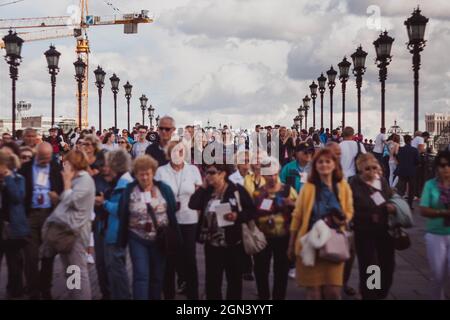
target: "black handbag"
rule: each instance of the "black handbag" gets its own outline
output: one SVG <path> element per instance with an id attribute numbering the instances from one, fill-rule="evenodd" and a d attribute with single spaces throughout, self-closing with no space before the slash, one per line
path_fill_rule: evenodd
<path id="1" fill-rule="evenodd" d="M 411 244 L 410 238 L 407 232 L 405 231 L 400 227 L 396 227 L 393 229 L 393 233 L 394 245 L 395 249 L 400 251 L 405 250 L 409 248 Z"/>
<path id="2" fill-rule="evenodd" d="M 153 209 L 149 203 L 147 203 L 147 210 L 151 218 L 156 230 L 156 236 L 155 241 L 158 248 L 160 252 L 168 255 L 176 253 L 177 248 L 177 235 L 176 230 L 169 225 L 165 226 L 159 226 Z"/>

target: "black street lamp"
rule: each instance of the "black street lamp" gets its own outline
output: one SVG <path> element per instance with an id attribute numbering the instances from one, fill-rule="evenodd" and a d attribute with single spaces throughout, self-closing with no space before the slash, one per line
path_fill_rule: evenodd
<path id="1" fill-rule="evenodd" d="M 304 108 L 301 104 L 297 110 L 298 111 L 298 115 L 300 123 L 300 130 L 304 129 L 303 128 L 303 120 L 304 116 L 303 113 L 305 109 Z"/>
<path id="2" fill-rule="evenodd" d="M 78 57 L 77 61 L 74 62 L 75 70 L 75 77 L 78 83 L 78 118 L 79 128 L 82 129 L 82 85 L 85 78 L 86 63 L 80 58 L 82 57 Z"/>
<path id="3" fill-rule="evenodd" d="M 407 45 L 410 52 L 413 56 L 412 60 L 413 64 L 414 78 L 414 132 L 418 131 L 419 117 L 419 74 L 420 64 L 421 60 L 420 53 L 426 45 L 426 40 L 424 40 L 424 36 L 426 25 L 429 19 L 421 15 L 421 10 L 418 8 L 413 11 L 412 16 L 407 19 L 404 23 L 407 29 L 409 41 Z"/>
<path id="4" fill-rule="evenodd" d="M 318 80 L 319 94 L 320 92 L 321 102 L 321 128 L 324 128 L 323 121 L 323 99 L 325 90 L 325 86 L 327 78 L 325 76 L 324 78 L 323 72 L 320 77 L 316 80 Z"/>
<path id="5" fill-rule="evenodd" d="M 381 33 L 377 40 L 373 41 L 376 51 L 376 63 L 379 69 L 379 79 L 381 83 L 381 128 L 385 128 L 385 82 L 387 78 L 387 67 L 392 59 L 391 52 L 392 44 L 395 39 L 391 37 L 387 34 L 387 30 L 386 32 Z"/>
<path id="6" fill-rule="evenodd" d="M 337 71 L 333 69 L 333 66 L 331 66 L 329 70 L 325 73 L 327 73 L 328 81 L 328 87 L 330 91 L 330 130 L 333 130 L 333 92 L 335 85 L 335 79 L 337 75 Z"/>
<path id="7" fill-rule="evenodd" d="M 156 125 L 159 129 L 159 123 L 160 117 L 158 114 L 156 118 L 155 117 Z"/>
<path id="8" fill-rule="evenodd" d="M 142 125 L 145 125 L 145 112 L 147 104 L 148 99 L 144 93 L 139 99 L 141 104 L 140 106 L 142 111 Z"/>
<path id="9" fill-rule="evenodd" d="M 155 108 L 151 105 L 148 108 L 148 113 L 150 124 L 150 129 L 154 128 L 153 127 L 152 121 L 153 122 Z"/>
<path id="10" fill-rule="evenodd" d="M 349 69 L 351 65 L 351 63 L 347 61 L 346 57 L 344 57 L 342 61 L 338 64 L 339 70 L 339 78 L 341 82 L 342 88 L 342 128 L 345 128 L 345 100 L 346 82 L 348 81 L 349 75 Z"/>
<path id="11" fill-rule="evenodd" d="M 102 90 L 104 86 L 104 81 L 106 73 L 99 65 L 96 70 L 94 72 L 96 80 L 96 82 L 95 83 L 98 89 L 99 103 L 99 129 L 101 133 L 102 131 Z"/>
<path id="12" fill-rule="evenodd" d="M 303 103 L 305 114 L 305 128 L 308 129 L 307 121 L 308 117 L 308 111 L 310 107 L 309 106 L 310 100 L 311 100 L 307 94 L 303 99 Z"/>
<path id="13" fill-rule="evenodd" d="M 22 45 L 24 41 L 18 35 L 10 29 L 8 35 L 4 36 L 2 40 L 4 41 L 6 53 L 5 58 L 10 67 L 10 77 L 12 81 L 12 131 L 13 139 L 15 136 L 16 114 L 16 82 L 18 79 L 18 68 L 22 60 L 21 53 Z"/>
<path id="14" fill-rule="evenodd" d="M 316 127 L 315 120 L 315 103 L 317 96 L 317 91 L 318 85 L 313 81 L 311 85 L 309 86 L 311 94 L 311 96 L 313 103 L 313 125 L 314 129 Z"/>
<path id="15" fill-rule="evenodd" d="M 125 95 L 125 96 L 127 100 L 127 129 L 129 133 L 130 131 L 130 101 L 132 94 L 132 88 L 133 86 L 127 81 L 128 82 L 124 85 Z"/>
<path id="16" fill-rule="evenodd" d="M 56 77 L 57 73 L 58 75 L 59 69 L 58 65 L 59 63 L 60 54 L 53 45 L 50 45 L 50 48 L 44 54 L 46 58 L 49 72 L 51 76 L 51 86 L 52 90 L 51 91 L 52 99 L 51 122 L 51 127 L 55 126 L 54 125 L 55 117 L 55 97 Z"/>
<path id="17" fill-rule="evenodd" d="M 362 76 L 366 70 L 365 65 L 365 61 L 367 54 L 362 48 L 361 44 L 357 49 L 351 56 L 353 63 L 353 73 L 356 77 L 357 96 L 358 112 L 358 133 L 361 133 L 361 96 Z"/>
<path id="18" fill-rule="evenodd" d="M 117 129 L 117 94 L 119 91 L 119 86 L 120 78 L 117 77 L 115 73 L 114 73 L 112 77 L 110 77 L 111 85 L 111 89 L 113 93 L 114 99 L 114 128 Z"/>
<path id="19" fill-rule="evenodd" d="M 297 116 L 295 116 L 293 120 L 294 120 L 294 125 L 297 130 L 298 131 L 299 131 L 300 125 L 300 118 L 298 114 Z"/>

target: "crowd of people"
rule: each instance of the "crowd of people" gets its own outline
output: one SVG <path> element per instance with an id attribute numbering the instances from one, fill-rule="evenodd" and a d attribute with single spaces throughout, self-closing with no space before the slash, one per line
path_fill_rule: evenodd
<path id="1" fill-rule="evenodd" d="M 253 134 L 243 131 L 237 136 L 226 126 L 217 131 L 187 126 L 179 136 L 174 118 L 166 115 L 160 119 L 156 130 L 137 123 L 131 132 L 114 128 L 100 132 L 93 128 L 65 133 L 59 128 L 50 128 L 48 135 L 41 136 L 31 127 L 13 137 L 6 132 L 1 136 L 0 152 L 0 262 L 5 255 L 8 273 L 7 298 L 52 299 L 52 282 L 55 257 L 59 254 L 64 270 L 74 265 L 79 267 L 81 278 L 79 289 L 68 290 L 69 299 L 92 299 L 88 264 L 95 264 L 102 299 L 171 300 L 181 293 L 189 300 L 238 300 L 242 298 L 243 281 L 255 281 L 259 300 L 285 300 L 290 275 L 299 285 L 306 288 L 306 299 L 341 299 L 344 294 L 369 299 L 386 299 L 394 279 L 395 251 L 406 249 L 410 243 L 405 229 L 411 226 L 413 200 L 420 200 L 418 209 L 427 220 L 425 242 L 432 278 L 432 299 L 443 299 L 447 272 L 450 268 L 450 151 L 440 151 L 434 161 L 434 175 L 425 182 L 426 133 L 416 132 L 415 137 L 394 135 L 387 137 L 383 129 L 372 144 L 348 126 L 342 130 L 297 130 L 281 126 L 255 127 Z M 205 288 L 200 288 L 196 251 L 200 243 L 203 247 L 205 260 Z M 378 265 L 381 271 L 381 288 L 368 288 L 368 266 Z M 358 260 L 359 288 L 353 288 L 348 285 L 355 256 Z M 265 244 L 250 252 L 249 241 L 257 238 Z M 128 256 L 132 267 L 131 284 L 127 269 Z M 206 150 L 212 155 L 213 161 L 205 161 Z M 222 291 L 224 274 L 227 283 L 225 295 Z"/>

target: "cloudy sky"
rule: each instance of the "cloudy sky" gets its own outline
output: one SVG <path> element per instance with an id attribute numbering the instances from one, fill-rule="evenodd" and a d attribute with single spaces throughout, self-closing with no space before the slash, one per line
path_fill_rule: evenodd
<path id="1" fill-rule="evenodd" d="M 318 1 L 290 0 L 145 0 L 110 1 L 90 0 L 90 15 L 112 15 L 115 11 L 105 2 L 110 2 L 123 14 L 148 9 L 156 21 L 152 24 L 139 25 L 139 34 L 125 35 L 122 26 L 99 26 L 88 29 L 91 47 L 89 90 L 89 121 L 91 125 L 98 125 L 97 93 L 92 72 L 99 63 L 110 77 L 114 71 L 121 78 L 121 90 L 119 94 L 119 126 L 126 126 L 126 103 L 122 86 L 127 80 L 133 84 L 132 123 L 141 120 L 138 98 L 145 92 L 160 115 L 169 114 L 175 117 L 180 126 L 189 123 L 229 124 L 236 128 L 249 128 L 257 124 L 281 124 L 290 126 L 303 97 L 309 93 L 309 84 L 332 65 L 337 69 L 337 64 L 346 54 L 348 58 L 360 43 L 368 53 L 362 92 L 362 132 L 373 137 L 380 126 L 380 88 L 373 44 L 381 29 L 386 29 L 395 39 L 392 50 L 393 60 L 388 68 L 388 78 L 386 86 L 386 121 L 389 126 L 396 120 L 404 130 L 413 130 L 413 78 L 410 52 L 406 49 L 407 35 L 403 23 L 418 3 L 424 15 L 430 18 L 426 32 L 427 45 L 422 54 L 422 67 L 420 73 L 420 127 L 424 129 L 424 113 L 429 112 L 450 111 L 450 3 L 446 0 L 322 0 Z M 25 43 L 16 99 L 32 102 L 32 114 L 50 115 L 50 84 L 43 52 L 49 48 L 50 40 Z M 61 71 L 57 79 L 57 115 L 75 116 L 77 107 L 75 95 L 76 85 L 74 78 L 75 39 L 52 40 L 61 54 Z M 74 0 L 27 0 L 0 8 L 0 19 L 11 18 L 67 15 L 70 7 L 79 3 Z M 10 118 L 10 82 L 5 62 L 0 64 L 0 118 Z M 356 126 L 356 90 L 353 76 L 347 84 L 346 124 Z M 104 126 L 113 126 L 112 97 L 108 82 L 104 96 Z M 341 119 L 341 93 L 339 83 L 334 92 L 335 127 Z M 326 127 L 329 121 L 329 94 L 325 94 L 324 117 Z M 1 4 L 12 0 L 0 0 Z"/>

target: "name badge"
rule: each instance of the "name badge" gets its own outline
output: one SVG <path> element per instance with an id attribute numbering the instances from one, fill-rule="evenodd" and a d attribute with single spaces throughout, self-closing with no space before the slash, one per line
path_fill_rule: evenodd
<path id="1" fill-rule="evenodd" d="M 300 181 L 302 184 L 307 183 L 308 178 L 308 174 L 306 172 L 302 172 L 298 175 L 300 175 Z"/>
<path id="2" fill-rule="evenodd" d="M 211 203 L 209 211 L 214 212 L 216 212 L 216 206 L 219 205 L 220 205 L 220 200 L 213 200 L 215 201 L 211 201 L 213 202 Z"/>
<path id="3" fill-rule="evenodd" d="M 263 199 L 263 200 L 259 208 L 262 210 L 266 211 L 270 211 L 272 207 L 273 203 L 273 200 L 271 199 Z"/>
<path id="4" fill-rule="evenodd" d="M 48 181 L 48 174 L 41 171 L 41 172 L 38 173 L 38 175 L 36 183 L 41 186 L 46 186 Z"/>
<path id="5" fill-rule="evenodd" d="M 376 191 L 378 192 L 373 193 L 371 196 L 372 199 L 377 206 L 379 206 L 386 202 L 386 201 L 380 192 Z"/>
<path id="6" fill-rule="evenodd" d="M 146 204 L 151 203 L 152 199 L 151 194 L 148 190 L 147 192 L 142 192 L 141 195 L 141 201 L 145 202 Z"/>

